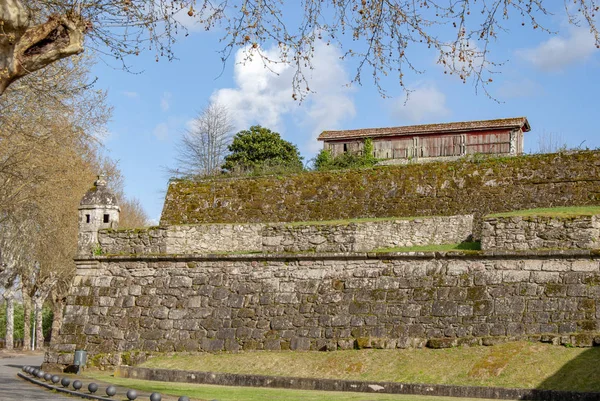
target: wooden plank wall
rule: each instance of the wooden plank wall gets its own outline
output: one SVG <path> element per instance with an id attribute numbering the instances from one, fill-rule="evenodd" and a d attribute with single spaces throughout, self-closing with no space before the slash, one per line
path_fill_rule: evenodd
<path id="1" fill-rule="evenodd" d="M 424 158 L 431 157 L 447 157 L 477 154 L 510 154 L 510 130 L 497 131 L 482 131 L 469 133 L 441 135 L 401 136 L 395 137 L 373 138 L 374 157 L 381 159 Z M 361 152 L 363 148 L 363 141 L 345 141 L 328 142 L 325 146 L 329 148 L 334 156 L 343 154 L 345 150 L 349 152 Z M 523 134 L 521 130 L 517 134 L 517 154 L 523 153 Z"/>

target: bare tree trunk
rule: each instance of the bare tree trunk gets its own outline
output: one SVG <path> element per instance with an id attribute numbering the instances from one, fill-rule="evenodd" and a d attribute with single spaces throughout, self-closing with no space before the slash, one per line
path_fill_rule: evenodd
<path id="1" fill-rule="evenodd" d="M 10 350 L 14 349 L 14 290 L 11 288 L 5 290 L 3 296 L 6 301 L 6 326 L 5 345 L 5 349 Z"/>
<path id="2" fill-rule="evenodd" d="M 31 298 L 25 288 L 23 288 L 23 300 L 24 322 L 24 331 L 23 346 L 23 350 L 31 350 Z"/>
<path id="3" fill-rule="evenodd" d="M 36 338 L 36 349 L 43 349 L 44 347 L 43 321 L 43 315 L 42 311 L 43 307 L 44 299 L 40 298 L 36 298 L 34 302 L 36 312 L 35 316 Z"/>
<path id="4" fill-rule="evenodd" d="M 62 325 L 64 304 L 64 298 L 60 299 L 53 300 L 52 306 L 53 314 L 53 318 L 51 332 L 51 344 L 55 343 L 60 331 Z"/>

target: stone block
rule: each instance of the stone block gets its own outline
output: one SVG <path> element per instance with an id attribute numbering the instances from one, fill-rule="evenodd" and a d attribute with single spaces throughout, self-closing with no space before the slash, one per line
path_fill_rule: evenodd
<path id="1" fill-rule="evenodd" d="M 461 304 L 459 304 L 457 310 L 457 316 L 461 317 L 468 316 L 472 316 L 473 314 L 473 306 L 469 305 Z"/>
<path id="2" fill-rule="evenodd" d="M 173 320 L 177 320 L 185 318 L 188 313 L 188 310 L 184 309 L 171 309 L 169 312 L 168 318 Z"/>
<path id="3" fill-rule="evenodd" d="M 169 285 L 170 288 L 176 288 L 183 287 L 188 288 L 192 286 L 192 278 L 187 276 L 175 276 L 170 278 Z"/>
<path id="4" fill-rule="evenodd" d="M 202 351 L 209 352 L 214 352 L 223 351 L 224 349 L 225 341 L 222 339 L 211 339 L 205 338 L 201 340 L 200 344 L 200 348 Z"/>
<path id="5" fill-rule="evenodd" d="M 277 351 L 282 349 L 281 344 L 281 340 L 277 339 L 268 339 L 264 341 L 264 349 L 267 350 L 273 351 Z"/>
<path id="6" fill-rule="evenodd" d="M 457 312 L 458 304 L 452 301 L 434 301 L 432 307 L 432 316 L 456 316 Z"/>
<path id="7" fill-rule="evenodd" d="M 224 346 L 224 350 L 230 352 L 236 352 L 242 349 L 242 347 L 239 342 L 235 339 L 227 338 L 225 341 Z"/>
<path id="8" fill-rule="evenodd" d="M 561 278 L 560 273 L 554 272 L 539 272 L 535 271 L 531 273 L 531 281 L 539 284 L 550 283 L 559 283 L 561 282 Z"/>
<path id="9" fill-rule="evenodd" d="M 473 315 L 487 316 L 491 314 L 493 312 L 494 308 L 494 302 L 491 300 L 480 300 L 482 301 L 477 301 L 473 302 Z"/>
<path id="10" fill-rule="evenodd" d="M 291 337 L 290 349 L 293 350 L 306 351 L 310 349 L 311 343 L 309 338 L 301 337 L 293 337 L 292 339 Z"/>
<path id="11" fill-rule="evenodd" d="M 352 316 L 346 315 L 335 315 L 331 317 L 331 326 L 336 327 L 347 327 L 350 325 L 351 317 Z"/>
<path id="12" fill-rule="evenodd" d="M 447 264 L 447 274 L 452 276 L 456 276 L 468 273 L 469 271 L 469 267 L 468 262 L 464 261 L 452 261 Z"/>
<path id="13" fill-rule="evenodd" d="M 219 300 L 223 300 L 228 298 L 230 294 L 230 290 L 224 287 L 219 287 L 214 289 L 212 296 L 213 299 Z"/>
<path id="14" fill-rule="evenodd" d="M 133 284 L 128 286 L 128 291 L 129 295 L 137 296 L 141 295 L 142 291 L 141 292 L 141 287 L 142 286 Z"/>
<path id="15" fill-rule="evenodd" d="M 274 303 L 287 304 L 295 304 L 299 303 L 299 299 L 298 294 L 294 293 L 279 293 L 275 295 Z"/>
<path id="16" fill-rule="evenodd" d="M 560 260 L 553 260 L 555 261 L 549 260 L 551 261 L 544 261 L 542 264 L 542 270 L 544 271 L 548 271 L 561 272 L 570 270 L 571 267 L 569 262 Z"/>
<path id="17" fill-rule="evenodd" d="M 370 307 L 369 303 L 365 302 L 362 302 L 354 301 L 349 304 L 349 308 L 348 310 L 350 314 L 366 314 L 370 312 Z"/>
<path id="18" fill-rule="evenodd" d="M 243 295 L 235 294 L 230 294 L 226 302 L 227 306 L 234 308 L 242 308 L 244 305 L 244 299 L 245 299 Z"/>
<path id="19" fill-rule="evenodd" d="M 294 327 L 292 321 L 290 317 L 274 317 L 271 321 L 271 329 L 276 330 L 280 330 L 291 329 Z"/>
<path id="20" fill-rule="evenodd" d="M 515 271 L 507 270 L 502 272 L 503 274 L 503 282 L 507 283 L 524 282 L 528 282 L 530 278 L 530 272 L 528 271 Z"/>
<path id="21" fill-rule="evenodd" d="M 599 269 L 599 262 L 595 260 L 575 260 L 571 265 L 571 269 L 572 271 L 583 272 L 597 272 Z"/>
<path id="22" fill-rule="evenodd" d="M 401 315 L 407 317 L 419 317 L 422 309 L 422 305 L 414 303 L 413 304 L 409 304 L 401 306 L 398 306 L 398 309 L 401 311 Z"/>
<path id="23" fill-rule="evenodd" d="M 223 328 L 217 330 L 216 337 L 218 339 L 231 339 L 235 338 L 236 334 L 236 329 L 234 328 Z"/>
<path id="24" fill-rule="evenodd" d="M 98 306 L 103 307 L 109 307 L 114 305 L 115 301 L 115 299 L 111 297 L 103 296 L 102 296 L 98 298 Z"/>

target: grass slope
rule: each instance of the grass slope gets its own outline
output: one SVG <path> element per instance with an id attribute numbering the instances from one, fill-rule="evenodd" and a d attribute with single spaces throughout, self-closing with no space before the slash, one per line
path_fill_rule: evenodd
<path id="1" fill-rule="evenodd" d="M 180 395 L 185 395 L 194 400 L 245 401 L 328 401 L 332 400 L 339 401 L 362 401 L 366 400 L 373 401 L 486 401 L 485 399 L 457 398 L 427 396 L 401 395 L 365 393 L 293 390 L 249 387 L 238 387 L 161 382 L 132 379 L 114 377 L 107 372 L 87 371 L 86 376 L 93 379 L 150 393 L 155 391 L 173 397 L 163 397 L 163 401 L 176 401 Z"/>
<path id="2" fill-rule="evenodd" d="M 281 376 L 309 377 L 375 381 L 509 387 L 585 391 L 600 391 L 600 348 L 568 348 L 539 343 L 513 342 L 489 347 L 463 347 L 437 350 L 429 349 L 385 350 L 357 350 L 328 352 L 255 352 L 177 355 L 156 357 L 144 362 L 143 367 Z"/>
<path id="3" fill-rule="evenodd" d="M 587 216 L 600 214 L 600 206 L 574 206 L 570 207 L 539 208 L 532 209 L 520 210 L 503 213 L 492 214 L 486 217 L 492 217 L 533 216 L 556 217 L 561 217 L 566 218 L 580 216 Z"/>

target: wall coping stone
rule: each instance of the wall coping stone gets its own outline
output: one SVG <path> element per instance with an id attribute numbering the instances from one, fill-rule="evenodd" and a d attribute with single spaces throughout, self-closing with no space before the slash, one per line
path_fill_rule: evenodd
<path id="1" fill-rule="evenodd" d="M 527 250 L 523 251 L 509 250 L 475 251 L 452 251 L 438 252 L 432 251 L 420 252 L 347 252 L 313 253 L 259 253 L 237 254 L 141 254 L 115 255 L 100 255 L 84 258 L 75 258 L 75 263 L 91 262 L 96 261 L 100 262 L 107 261 L 164 261 L 168 260 L 187 261 L 210 261 L 215 260 L 248 261 L 288 260 L 292 259 L 299 260 L 354 260 L 377 259 L 440 259 L 453 258 L 476 259 L 524 259 L 544 257 L 561 258 L 588 258 L 600 256 L 600 249 L 569 249 L 567 250 Z"/>

